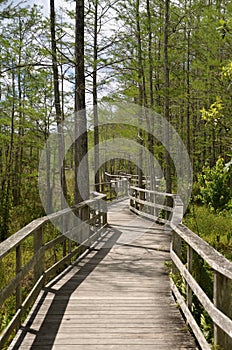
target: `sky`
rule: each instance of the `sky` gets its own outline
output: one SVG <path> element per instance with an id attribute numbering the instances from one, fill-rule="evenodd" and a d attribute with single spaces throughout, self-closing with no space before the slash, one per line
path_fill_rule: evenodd
<path id="1" fill-rule="evenodd" d="M 21 6 L 32 5 L 34 4 L 43 6 L 44 10 L 44 16 L 49 16 L 50 12 L 50 0 L 8 0 L 8 3 L 6 4 L 11 4 L 14 6 L 18 6 L 16 5 L 21 4 Z M 66 1 L 64 0 L 55 0 L 55 6 L 57 10 L 60 7 L 64 7 L 64 8 L 68 6 Z M 115 89 L 115 82 L 113 82 L 111 87 L 109 86 L 108 86 L 109 91 L 105 87 L 104 90 L 105 92 L 99 90 L 99 96 L 104 96 L 108 94 L 109 93 L 107 92 L 111 91 L 112 86 L 114 87 L 113 90 Z M 102 78 L 104 78 L 105 72 L 103 71 L 101 72 L 99 72 L 100 77 L 102 74 Z M 111 32 L 112 23 L 110 23 L 110 30 Z M 69 9 L 71 4 L 70 2 Z"/>
<path id="2" fill-rule="evenodd" d="M 14 5 L 18 5 L 16 4 L 22 3 L 26 4 L 31 5 L 35 4 L 43 6 L 45 15 L 48 15 L 49 13 L 49 0 L 12 0 L 8 0 L 8 3 L 12 3 Z M 61 7 L 59 6 L 64 6 L 65 2 L 64 0 L 55 0 L 55 4 L 56 8 Z"/>

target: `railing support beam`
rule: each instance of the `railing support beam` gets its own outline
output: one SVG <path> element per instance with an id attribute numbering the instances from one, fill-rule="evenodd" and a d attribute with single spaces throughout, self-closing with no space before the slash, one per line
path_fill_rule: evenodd
<path id="1" fill-rule="evenodd" d="M 37 229 L 34 233 L 34 254 L 36 257 L 36 263 L 34 269 L 34 276 L 35 284 L 38 280 L 42 275 L 44 271 L 44 251 L 42 250 L 43 244 L 43 228 L 41 225 L 41 227 Z"/>
<path id="2" fill-rule="evenodd" d="M 232 280 L 215 271 L 214 276 L 214 302 L 215 306 L 227 316 L 232 319 Z M 218 346 L 224 350 L 232 350 L 232 338 L 228 336 L 225 332 L 215 325 L 214 326 L 214 340 L 215 350 Z"/>

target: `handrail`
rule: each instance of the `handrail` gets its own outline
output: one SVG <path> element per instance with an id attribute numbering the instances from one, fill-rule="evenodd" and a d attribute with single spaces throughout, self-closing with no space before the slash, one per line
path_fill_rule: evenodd
<path id="1" fill-rule="evenodd" d="M 111 201 L 117 199 L 127 196 L 128 196 L 129 183 L 127 177 L 120 175 L 119 176 L 115 175 L 111 175 L 112 179 L 109 180 L 111 181 L 106 181 L 98 183 L 93 184 L 91 188 L 96 188 L 96 186 L 98 187 L 100 192 L 106 194 L 106 199 L 107 201 Z"/>
<path id="2" fill-rule="evenodd" d="M 171 214 L 173 211 L 173 196 L 172 194 L 155 191 L 144 189 L 134 186 L 130 186 L 130 191 L 129 195 L 130 203 L 130 210 L 137 214 L 152 220 L 156 220 L 161 223 L 167 223 L 172 218 Z"/>
<path id="3" fill-rule="evenodd" d="M 6 277 L 6 282 L 0 292 L 0 306 L 2 311 L 8 300 L 14 306 L 15 312 L 9 323 L 0 336 L 0 349 L 4 346 L 12 335 L 19 329 L 23 318 L 28 313 L 28 307 L 33 304 L 44 285 L 56 275 L 68 266 L 79 256 L 90 249 L 90 248 L 99 238 L 107 224 L 107 216 L 106 195 L 95 192 L 93 198 L 74 206 L 35 220 L 11 236 L 0 244 L 0 267 Z M 63 224 L 64 234 L 62 234 L 50 223 L 58 221 Z M 24 292 L 25 286 L 23 281 L 30 281 L 32 275 L 33 277 L 26 294 Z M 82 238 L 78 244 L 70 239 L 75 234 Z M 25 263 L 25 257 L 23 253 L 30 254 Z"/>
<path id="4" fill-rule="evenodd" d="M 196 298 L 203 308 L 211 318 L 214 325 L 214 345 L 226 350 L 232 349 L 232 263 L 188 228 L 182 224 L 183 212 L 183 204 L 179 196 L 171 194 L 130 186 L 129 191 L 130 209 L 134 212 L 145 217 L 167 225 L 167 231 L 172 230 L 172 239 L 170 251 L 172 262 L 171 289 L 178 303 L 202 350 L 209 350 L 211 347 L 204 335 L 198 321 L 194 316 L 193 309 Z M 12 264 L 12 256 L 14 262 L 15 274 L 9 278 L 0 293 L 0 307 L 11 298 L 15 299 L 15 314 L 8 325 L 0 336 L 0 349 L 20 326 L 22 319 L 26 314 L 29 306 L 33 303 L 46 282 L 50 280 L 56 273 L 66 267 L 89 247 L 96 242 L 107 224 L 106 195 L 93 192 L 94 198 L 83 202 L 72 208 L 65 209 L 61 211 L 35 220 L 0 244 L 0 269 L 4 269 L 4 265 Z M 197 277 L 197 271 L 194 265 L 197 256 L 198 261 L 204 261 L 213 272 L 213 299 L 207 295 Z M 60 234 L 55 229 L 50 227 L 50 221 L 60 220 L 65 223 L 65 235 Z M 33 272 L 34 281 L 26 295 L 22 293 L 23 282 L 26 277 L 30 279 Z M 46 256 L 52 249 L 56 250 L 57 246 L 61 250 L 55 261 L 49 262 Z M 31 245 L 33 252 L 26 262 L 23 261 L 23 249 L 26 244 Z M 77 232 L 82 236 L 82 244 L 71 243 L 70 237 Z M 83 224 L 76 226 L 72 219 L 73 213 L 82 220 Z M 84 224 L 89 225 L 90 229 L 86 231 Z M 183 288 L 178 288 L 181 282 Z M 126 192 L 129 186 L 125 185 Z"/>
<path id="5" fill-rule="evenodd" d="M 162 193 L 132 186 L 130 192 L 130 209 L 134 212 L 150 219 L 158 221 L 167 224 L 172 230 L 172 241 L 170 251 L 173 266 L 171 276 L 171 289 L 186 319 L 187 324 L 190 326 L 202 350 L 210 350 L 211 346 L 206 339 L 199 324 L 194 317 L 193 311 L 194 307 L 194 298 L 197 298 L 199 302 L 212 320 L 214 327 L 214 346 L 224 350 L 232 350 L 232 263 L 182 223 L 183 213 L 183 204 L 179 196 L 167 193 Z M 213 271 L 213 300 L 206 294 L 197 278 L 197 270 L 194 266 L 194 256 L 208 264 L 209 268 Z M 183 257 L 183 248 L 187 252 Z M 182 284 L 182 288 L 177 287 L 178 284 Z M 159 203 L 163 197 L 163 203 Z M 168 199 L 172 198 L 172 203 Z"/>

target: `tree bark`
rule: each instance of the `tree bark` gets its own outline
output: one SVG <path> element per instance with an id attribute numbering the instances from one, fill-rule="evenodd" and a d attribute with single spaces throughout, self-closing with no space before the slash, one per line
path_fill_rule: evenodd
<path id="1" fill-rule="evenodd" d="M 149 113 L 149 125 L 148 132 L 149 130 L 148 139 L 148 143 L 150 170 L 149 168 L 150 178 L 150 187 L 153 191 L 156 187 L 155 175 L 154 168 L 154 122 L 153 109 L 154 105 L 153 84 L 153 65 L 152 44 L 152 38 L 151 19 L 150 0 L 147 0 L 147 4 L 148 30 L 148 49 L 149 71 L 149 85 L 150 105 L 151 113 Z"/>
<path id="2" fill-rule="evenodd" d="M 164 95 L 164 117 L 167 121 L 167 127 L 164 131 L 165 145 L 166 149 L 165 150 L 165 168 L 166 190 L 167 194 L 172 192 L 171 169 L 170 146 L 170 141 L 169 143 L 170 133 L 169 127 L 170 119 L 170 101 L 169 90 L 170 86 L 169 71 L 169 58 L 168 54 L 169 34 L 169 16 L 170 0 L 165 0 L 164 26 L 164 44 L 163 48 L 164 58 L 164 90 L 165 88 Z"/>
<path id="3" fill-rule="evenodd" d="M 94 166 L 95 186 L 95 190 L 99 192 L 100 175 L 99 168 L 99 137 L 98 116 L 98 104 L 97 83 L 97 70 L 98 48 L 98 0 L 95 0 L 94 17 L 94 53 L 93 74 L 93 101 L 94 123 Z"/>
<path id="4" fill-rule="evenodd" d="M 88 153 L 88 145 L 87 122 L 85 106 L 85 82 L 84 59 L 84 0 L 76 0 L 76 15 L 75 38 L 75 104 L 74 108 L 75 114 L 75 130 L 76 134 L 75 147 L 75 177 L 74 200 L 76 204 L 89 198 L 89 173 L 87 151 Z"/>
<path id="5" fill-rule="evenodd" d="M 139 93 L 138 102 L 141 107 L 139 110 L 138 123 L 138 125 L 141 125 L 142 121 L 142 117 L 143 95 L 144 97 L 143 90 L 143 81 L 142 60 L 142 50 L 141 39 L 140 18 L 140 0 L 136 0 L 136 26 L 137 48 L 138 70 L 138 83 Z M 142 168 L 143 158 L 143 154 L 142 147 L 141 147 L 139 148 L 138 161 L 137 171 L 138 173 L 138 187 L 142 188 L 143 182 L 143 175 Z M 143 146 L 143 141 L 144 143 L 142 130 L 140 127 L 138 130 L 138 143 L 142 146 Z"/>
<path id="6" fill-rule="evenodd" d="M 58 147 L 59 167 L 60 175 L 61 187 L 63 191 L 63 196 L 61 193 L 61 208 L 64 208 L 65 206 L 64 198 L 67 196 L 67 189 L 65 171 L 65 164 L 64 160 L 65 152 L 64 140 L 63 127 L 62 123 L 63 121 L 63 116 L 62 114 L 61 103 L 59 85 L 59 75 L 57 57 L 56 33 L 55 14 L 55 9 L 54 0 L 50 0 L 50 25 L 51 33 L 52 55 L 52 64 L 53 74 L 54 94 L 55 102 L 56 120 L 58 132 L 58 143 L 59 143 Z"/>

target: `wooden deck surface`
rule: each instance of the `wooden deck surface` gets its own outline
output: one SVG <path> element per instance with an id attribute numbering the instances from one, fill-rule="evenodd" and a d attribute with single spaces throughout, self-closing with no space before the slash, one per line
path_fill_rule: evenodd
<path id="1" fill-rule="evenodd" d="M 168 272 L 165 267 L 165 261 L 169 261 L 170 232 L 165 231 L 163 227 L 136 216 L 128 210 L 127 202 L 119 202 L 111 207 L 109 213 L 109 220 L 110 226 L 102 242 L 88 256 L 51 282 L 43 291 L 24 325 L 20 330 L 9 348 L 11 350 L 21 349 L 58 350 L 154 350 L 197 349 L 194 341 L 188 332 L 179 312 L 171 295 L 169 283 Z"/>

